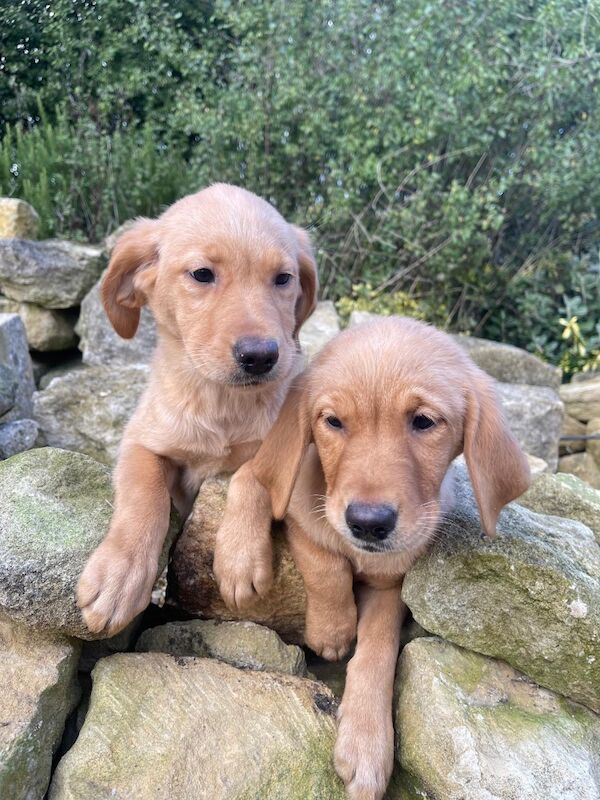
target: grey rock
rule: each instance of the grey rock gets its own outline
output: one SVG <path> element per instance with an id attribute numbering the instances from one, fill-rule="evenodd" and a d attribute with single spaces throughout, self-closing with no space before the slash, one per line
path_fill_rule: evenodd
<path id="1" fill-rule="evenodd" d="M 16 373 L 8 364 L 0 363 L 0 417 L 11 409 L 15 404 L 18 387 Z"/>
<path id="2" fill-rule="evenodd" d="M 135 649 L 140 652 L 150 651 L 167 653 L 177 656 L 195 656 L 216 658 L 238 668 L 280 672 L 285 674 L 306 676 L 306 660 L 303 652 L 298 646 L 285 644 L 274 631 L 251 622 L 221 622 L 214 620 L 192 620 L 188 621 L 170 623 L 147 630 L 140 636 Z"/>
<path id="3" fill-rule="evenodd" d="M 583 452 L 586 448 L 586 443 L 584 438 L 569 438 L 572 437 L 584 437 L 586 434 L 586 425 L 578 420 L 566 414 L 565 414 L 561 428 L 561 440 L 559 450 L 560 455 L 571 454 L 577 452 Z"/>
<path id="4" fill-rule="evenodd" d="M 593 488 L 580 479 L 573 475 L 560 473 L 555 475 L 545 475 L 540 479 L 535 481 L 527 492 L 519 498 L 519 504 L 539 513 L 554 515 L 579 521 L 586 525 L 595 533 L 598 544 L 600 544 L 600 491 Z"/>
<path id="5" fill-rule="evenodd" d="M 102 249 L 96 246 L 75 244 L 71 242 L 56 240 L 34 242 L 15 239 L 0 240 L 0 289 L 4 295 L 14 300 L 32 303 L 51 309 L 66 309 L 78 305 L 100 275 L 103 266 Z"/>
<path id="6" fill-rule="evenodd" d="M 559 442 L 563 413 L 562 403 L 557 393 L 549 387 L 498 383 L 497 388 L 498 396 L 510 427 L 522 448 L 528 453 L 546 461 L 553 472 L 557 468 Z"/>
<path id="7" fill-rule="evenodd" d="M 156 327 L 152 314 L 147 306 L 142 309 L 139 328 L 132 339 L 126 340 L 120 337 L 114 330 L 103 308 L 100 295 L 100 281 L 92 287 L 82 302 L 80 316 L 75 330 L 80 337 L 79 346 L 83 354 L 83 362 L 90 365 L 110 364 L 115 365 L 149 363 L 156 344 Z"/>
<path id="8" fill-rule="evenodd" d="M 77 339 L 74 329 L 75 321 L 75 314 L 71 311 L 57 311 L 43 308 L 31 303 L 23 303 L 0 297 L 0 313 L 18 313 L 24 323 L 29 346 L 33 349 L 43 352 L 61 351 L 75 346 Z"/>
<path id="9" fill-rule="evenodd" d="M 0 314 L 0 363 L 10 367 L 16 377 L 17 385 L 16 394 L 13 406 L 3 417 L 1 421 L 6 422 L 24 418 L 31 418 L 33 414 L 32 397 L 35 388 L 32 367 L 24 325 L 19 316 L 15 314 Z"/>
<path id="10" fill-rule="evenodd" d="M 39 226 L 39 216 L 33 207 L 27 202 L 17 198 L 7 197 L 2 197 L 0 200 L 0 239 L 8 238 L 27 239 L 36 239 Z"/>
<path id="11" fill-rule="evenodd" d="M 396 686 L 396 757 L 406 772 L 420 781 L 427 797 L 451 800 L 595 800 L 600 796 L 600 719 L 588 710 L 536 685 L 506 664 L 459 648 L 437 639 L 421 638 L 408 645 L 401 655 Z"/>
<path id="12" fill-rule="evenodd" d="M 587 422 L 596 417 L 600 417 L 600 376 L 592 379 L 584 381 L 565 384 L 560 388 L 560 395 L 565 407 L 566 413 L 575 418 L 583 422 Z"/>
<path id="13" fill-rule="evenodd" d="M 562 373 L 560 369 L 544 362 L 532 354 L 522 349 L 511 345 L 459 334 L 453 337 L 458 344 L 465 349 L 473 360 L 478 366 L 501 383 L 526 384 L 532 386 L 549 387 L 557 391 L 561 383 Z"/>
<path id="14" fill-rule="evenodd" d="M 600 711 L 600 549 L 591 530 L 580 522 L 535 513 L 516 504 L 511 504 L 500 514 L 497 538 L 482 541 L 479 517 L 469 481 L 464 470 L 457 467 L 456 506 L 429 553 L 418 561 L 404 579 L 403 596 L 415 619 L 427 630 L 471 650 L 504 660 L 544 686 Z"/>
<path id="15" fill-rule="evenodd" d="M 590 452 L 583 452 L 564 456 L 559 459 L 558 466 L 558 472 L 572 474 L 596 489 L 600 489 L 600 468 Z"/>
<path id="16" fill-rule="evenodd" d="M 299 339 L 301 347 L 308 360 L 310 360 L 321 350 L 323 346 L 335 336 L 340 330 L 340 322 L 333 302 L 329 301 L 322 301 L 317 304 L 317 308 L 304 324 L 300 330 Z"/>
<path id="17" fill-rule="evenodd" d="M 41 391 L 34 395 L 34 416 L 39 426 L 41 443 L 87 454 L 100 461 L 109 464 L 114 462 L 126 423 L 133 413 L 147 380 L 149 368 L 139 365 L 116 367 L 96 366 L 70 372 L 62 377 L 56 377 Z"/>
<path id="18" fill-rule="evenodd" d="M 59 366 L 46 368 L 40 377 L 37 383 L 40 391 L 46 389 L 55 378 L 61 378 L 72 373 L 80 372 L 86 369 L 85 365 L 82 362 L 81 357 L 75 357 L 62 362 Z"/>
<path id="19" fill-rule="evenodd" d="M 0 610 L 12 619 L 35 628 L 50 630 L 84 639 L 105 638 L 101 635 L 93 635 L 85 627 L 75 600 L 76 583 L 87 559 L 107 532 L 112 513 L 112 488 L 109 468 L 84 455 L 56 449 L 45 448 L 28 451 L 0 463 Z M 165 566 L 168 549 L 179 526 L 173 517 L 171 529 L 165 545 L 159 571 Z"/>
<path id="20" fill-rule="evenodd" d="M 333 770 L 332 755 L 335 733 L 336 702 L 326 686 L 302 678 L 272 673 L 239 670 L 213 659 L 173 657 L 163 653 L 120 654 L 101 660 L 93 671 L 93 687 L 88 715 L 76 743 L 59 763 L 51 785 L 49 800 L 102 800 L 110 798 L 197 800 L 345 800 L 344 787 Z"/>
<path id="21" fill-rule="evenodd" d="M 6 800 L 43 800 L 49 784 L 53 757 L 61 738 L 66 718 L 76 705 L 79 693 L 76 678 L 79 644 L 62 637 L 35 632 L 10 621 L 0 614 L 0 685 L 2 689 L 2 702 L 0 706 L 0 797 Z"/>
<path id="22" fill-rule="evenodd" d="M 9 458 L 14 455 L 30 449 L 34 446 L 37 437 L 38 429 L 37 423 L 34 420 L 28 419 L 4 423 L 0 420 L 0 460 Z"/>

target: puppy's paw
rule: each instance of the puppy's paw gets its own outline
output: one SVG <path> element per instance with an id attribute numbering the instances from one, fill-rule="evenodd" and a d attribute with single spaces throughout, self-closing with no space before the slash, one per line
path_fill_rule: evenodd
<path id="1" fill-rule="evenodd" d="M 157 577 L 158 565 L 155 559 L 143 559 L 136 555 L 129 554 L 109 540 L 104 540 L 91 555 L 80 577 L 77 587 L 77 603 L 81 610 L 86 625 L 93 634 L 103 632 L 107 636 L 114 635 L 124 628 L 129 622 L 146 608 L 150 601 L 152 588 Z"/>
<path id="2" fill-rule="evenodd" d="M 338 718 L 338 733 L 334 753 L 334 763 L 337 772 L 345 784 L 348 797 L 352 800 L 381 800 L 385 793 L 393 769 L 394 759 L 394 741 L 391 715 L 389 711 L 379 716 L 371 710 L 361 713 L 358 708 L 353 709 L 351 703 L 344 701 L 340 708 Z"/>
<path id="3" fill-rule="evenodd" d="M 213 569 L 221 595 L 228 608 L 235 613 L 240 613 L 251 607 L 268 593 L 273 583 L 273 555 L 270 539 L 262 543 L 245 543 L 243 550 L 231 549 L 225 545 L 219 545 L 218 538 L 214 558 Z"/>
<path id="4" fill-rule="evenodd" d="M 354 602 L 350 602 L 341 607 L 321 604 L 317 605 L 309 600 L 307 606 L 305 628 L 305 643 L 318 655 L 328 660 L 339 660 L 347 654 L 356 636 L 357 624 L 357 610 Z"/>

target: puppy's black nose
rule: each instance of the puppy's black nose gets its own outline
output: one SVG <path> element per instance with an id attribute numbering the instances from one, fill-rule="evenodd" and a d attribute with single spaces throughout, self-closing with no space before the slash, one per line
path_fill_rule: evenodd
<path id="1" fill-rule="evenodd" d="M 397 513 L 392 506 L 385 504 L 375 504 L 359 502 L 353 502 L 348 505 L 345 515 L 346 522 L 353 535 L 357 538 L 366 541 L 384 541 L 394 529 L 397 521 Z"/>
<path id="2" fill-rule="evenodd" d="M 243 337 L 236 342 L 233 348 L 233 353 L 237 362 L 245 372 L 251 375 L 256 376 L 262 375 L 268 373 L 278 361 L 279 354 L 277 341 L 273 339 L 264 339 L 257 337 Z"/>

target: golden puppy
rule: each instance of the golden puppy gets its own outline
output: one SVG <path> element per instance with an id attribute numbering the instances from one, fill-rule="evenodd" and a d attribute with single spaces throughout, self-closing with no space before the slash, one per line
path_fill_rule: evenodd
<path id="1" fill-rule="evenodd" d="M 90 557 L 79 581 L 77 595 L 87 627 L 94 632 L 116 633 L 148 604 L 161 550 L 168 527 L 171 497 L 183 515 L 187 513 L 204 477 L 218 472 L 235 470 L 253 454 L 275 419 L 293 376 L 302 368 L 297 339 L 299 328 L 315 307 L 317 288 L 316 268 L 307 232 L 286 222 L 272 206 L 246 190 L 225 184 L 217 184 L 177 202 L 156 220 L 141 219 L 117 241 L 102 287 L 103 307 L 119 335 L 131 339 L 138 326 L 141 305 L 149 304 L 157 323 L 158 341 L 147 389 L 125 431 L 114 475 L 115 509 L 108 535 Z"/>
<path id="2" fill-rule="evenodd" d="M 330 342 L 290 391 L 277 420 L 255 457 L 244 465 L 232 479 L 226 513 L 218 534 L 215 569 L 224 598 L 233 608 L 243 606 L 265 590 L 270 568 L 270 518 L 286 518 L 291 550 L 304 580 L 307 598 L 305 643 L 329 660 L 344 656 L 357 634 L 356 651 L 348 666 L 346 686 L 340 711 L 334 763 L 352 799 L 377 800 L 383 796 L 393 767 L 392 691 L 404 608 L 401 598 L 402 577 L 432 539 L 443 512 L 451 502 L 451 461 L 464 450 L 485 533 L 493 537 L 500 508 L 527 489 L 530 472 L 525 458 L 507 427 L 495 398 L 493 384 L 448 336 L 415 320 L 392 318 L 347 330 Z"/>

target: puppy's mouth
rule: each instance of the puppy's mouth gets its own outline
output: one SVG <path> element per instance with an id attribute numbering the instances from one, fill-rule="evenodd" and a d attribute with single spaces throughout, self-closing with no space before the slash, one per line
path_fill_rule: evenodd
<path id="1" fill-rule="evenodd" d="M 250 375 L 246 373 L 235 371 L 230 377 L 228 381 L 229 385 L 241 388 L 254 388 L 262 386 L 266 384 L 272 383 L 278 379 L 279 375 L 279 370 L 272 370 L 267 373 L 260 375 Z"/>
<path id="2" fill-rule="evenodd" d="M 393 549 L 383 543 L 380 544 L 368 542 L 361 542 L 352 537 L 351 542 L 354 548 L 362 552 L 366 552 L 372 554 L 386 554 L 392 552 Z"/>

